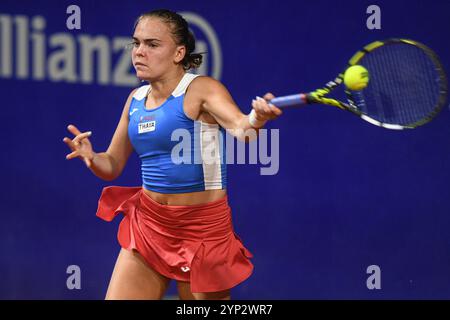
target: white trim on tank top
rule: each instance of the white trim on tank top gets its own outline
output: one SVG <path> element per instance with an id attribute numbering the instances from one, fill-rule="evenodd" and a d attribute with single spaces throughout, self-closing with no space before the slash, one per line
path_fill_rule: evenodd
<path id="1" fill-rule="evenodd" d="M 189 85 L 198 75 L 193 74 L 189 73 L 185 73 L 183 77 L 178 84 L 174 91 L 170 94 L 174 97 L 178 97 L 185 93 Z M 141 100 L 145 98 L 148 94 L 151 89 L 151 85 L 149 84 L 139 87 L 133 95 L 133 97 L 137 100 Z"/>
<path id="2" fill-rule="evenodd" d="M 200 143 L 202 162 L 204 180 L 205 190 L 222 189 L 222 174 L 220 144 L 224 142 L 220 138 L 219 124 L 211 124 L 200 121 Z"/>

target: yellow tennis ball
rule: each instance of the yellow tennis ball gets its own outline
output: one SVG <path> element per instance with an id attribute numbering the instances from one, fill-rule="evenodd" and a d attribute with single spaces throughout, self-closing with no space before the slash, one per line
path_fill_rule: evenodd
<path id="1" fill-rule="evenodd" d="M 369 80 L 369 72 L 363 66 L 359 65 L 353 65 L 346 70 L 344 76 L 344 83 L 349 90 L 357 91 L 361 90 L 367 87 Z"/>

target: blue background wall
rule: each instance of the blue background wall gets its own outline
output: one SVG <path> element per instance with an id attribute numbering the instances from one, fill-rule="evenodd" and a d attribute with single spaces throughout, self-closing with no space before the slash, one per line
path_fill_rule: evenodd
<path id="1" fill-rule="evenodd" d="M 255 272 L 247 281 L 232 290 L 235 299 L 259 299 L 450 298 L 450 114 L 447 107 L 432 123 L 414 130 L 400 132 L 381 129 L 333 108 L 317 106 L 288 111 L 267 127 L 280 129 L 280 168 L 277 175 L 260 176 L 260 165 L 229 165 L 229 191 L 235 229 L 254 256 Z M 139 160 L 134 153 L 120 178 L 112 182 L 99 180 L 78 159 L 65 161 L 69 150 L 62 140 L 64 136 L 73 137 L 65 128 L 72 122 L 82 131 L 93 130 L 91 141 L 97 153 L 107 150 L 127 96 L 133 87 L 99 83 L 95 77 L 92 83 L 54 81 L 46 75 L 43 80 L 22 79 L 13 71 L 13 75 L 0 77 L 1 109 L 1 144 L 0 299 L 103 299 L 119 248 L 116 238 L 118 220 L 108 224 L 94 216 L 102 187 L 110 185 L 136 186 L 141 184 Z M 103 35 L 108 38 L 131 36 L 134 20 L 140 13 L 161 7 L 197 14 L 207 20 L 217 34 L 222 49 L 223 67 L 220 79 L 228 88 L 243 112 L 249 112 L 252 97 L 270 91 L 277 95 L 315 89 L 339 73 L 355 50 L 372 41 L 392 37 L 412 38 L 425 43 L 439 54 L 446 70 L 450 70 L 450 2 L 441 0 L 421 1 L 261 1 L 49 1 L 0 0 L 0 14 L 9 16 L 44 17 L 48 57 L 54 51 L 47 42 L 51 36 L 60 32 L 74 37 Z M 80 6 L 82 14 L 81 30 L 66 29 L 66 7 L 71 4 Z M 381 7 L 381 30 L 368 30 L 366 9 L 372 3 Z M 66 268 L 74 264 L 81 267 L 81 290 L 68 290 Z M 366 267 L 377 264 L 381 269 L 381 290 L 368 290 Z M 80 43 L 75 41 L 77 72 L 80 60 Z M 208 43 L 205 35 L 193 24 L 196 35 Z M 213 69 L 214 57 L 209 56 L 208 73 Z M 116 63 L 120 53 L 114 53 L 112 63 Z M 167 295 L 176 294 L 172 285 Z"/>

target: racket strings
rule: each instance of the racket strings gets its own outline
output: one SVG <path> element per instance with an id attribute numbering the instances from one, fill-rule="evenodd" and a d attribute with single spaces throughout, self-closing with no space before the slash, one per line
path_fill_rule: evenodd
<path id="1" fill-rule="evenodd" d="M 440 73 L 438 67 L 428 53 L 416 46 L 400 42 L 382 46 L 364 56 L 359 63 L 369 70 L 370 78 L 368 87 L 362 91 L 351 91 L 352 98 L 359 109 L 365 114 L 374 119 L 384 123 L 398 124 L 408 126 L 419 122 L 434 115 L 440 107 L 439 98 L 441 92 L 443 77 Z"/>

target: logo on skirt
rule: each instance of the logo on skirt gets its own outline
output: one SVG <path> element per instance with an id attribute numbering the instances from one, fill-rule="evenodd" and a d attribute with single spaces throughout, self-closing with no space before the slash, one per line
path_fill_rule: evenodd
<path id="1" fill-rule="evenodd" d="M 181 267 L 181 269 L 183 272 L 187 272 L 190 271 L 190 268 L 186 266 L 182 266 L 184 267 Z"/>

